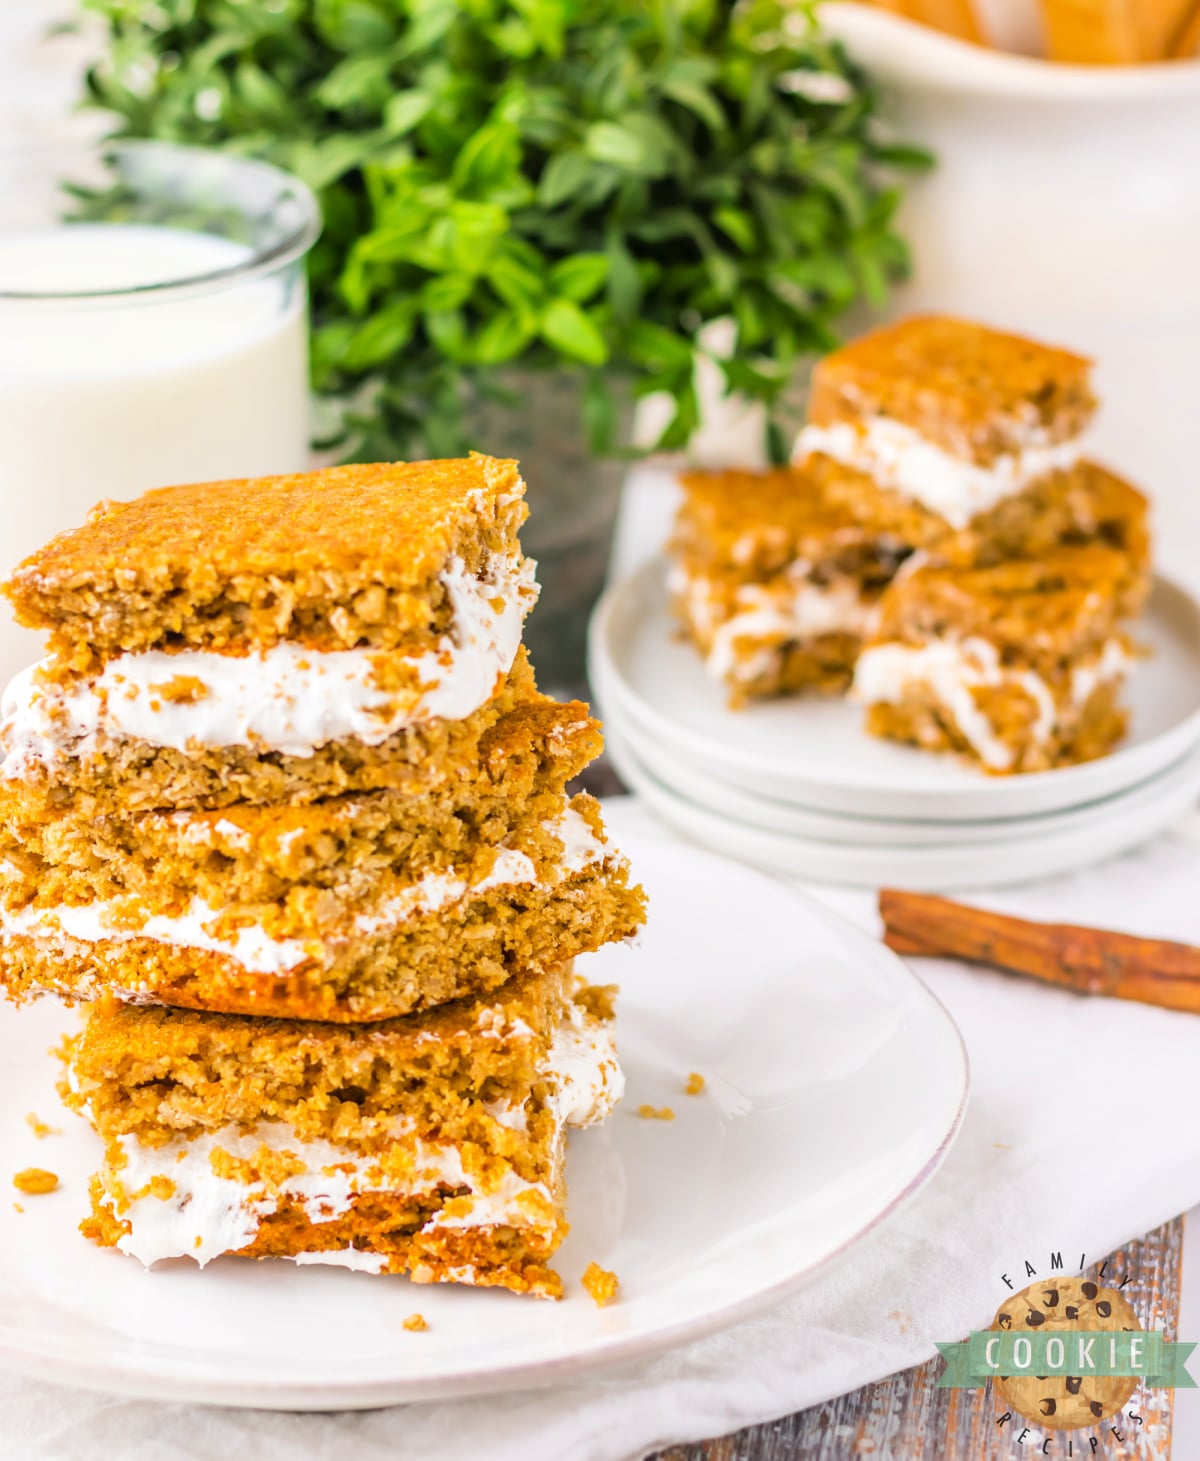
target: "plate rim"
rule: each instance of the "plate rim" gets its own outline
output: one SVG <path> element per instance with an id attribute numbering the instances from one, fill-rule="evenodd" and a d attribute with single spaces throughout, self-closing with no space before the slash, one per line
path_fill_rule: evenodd
<path id="1" fill-rule="evenodd" d="M 866 869 L 840 866 L 841 876 L 824 875 L 810 868 L 802 870 L 764 861 L 774 845 L 787 844 L 821 859 L 824 867 L 837 858 L 845 865 L 857 853 L 863 861 L 886 858 L 890 850 L 913 861 L 952 858 L 959 866 L 968 858 L 982 857 L 987 844 L 962 844 L 950 847 L 922 846 L 894 850 L 877 844 L 852 845 L 820 842 L 765 829 L 716 814 L 663 786 L 654 773 L 641 767 L 636 753 L 623 746 L 617 734 L 614 758 L 624 776 L 629 772 L 619 764 L 623 758 L 633 761 L 633 774 L 627 777 L 635 793 L 678 833 L 703 847 L 712 848 L 705 833 L 693 829 L 708 820 L 713 836 L 735 834 L 743 843 L 751 837 L 769 845 L 758 855 L 738 855 L 740 860 L 783 881 L 798 879 L 839 887 L 872 888 L 888 884 L 941 893 L 979 888 L 1016 886 L 1040 878 L 1059 875 L 1089 865 L 1087 861 L 1070 862 L 1048 872 L 1024 863 L 1011 873 L 991 869 L 984 873 L 948 878 L 930 873 L 925 866 L 910 866 L 886 874 L 873 866 Z M 1173 824 L 1169 815 L 1148 833 L 1143 831 L 1097 855 L 1095 862 L 1121 855 Z M 1200 780 L 1200 747 L 1195 747 L 1161 777 L 1190 770 Z M 1030 847 L 1029 840 L 1008 839 L 994 856 L 1015 856 L 1018 849 Z M 1178 804 L 1178 788 L 1161 788 L 1154 804 L 1169 796 L 1171 806 Z M 658 810 L 660 802 L 682 806 L 680 822 L 673 821 L 670 810 Z M 1045 840 L 1082 835 L 1077 830 L 1052 834 Z M 1179 816 L 1187 815 L 1188 803 L 1181 802 Z"/>
<path id="2" fill-rule="evenodd" d="M 767 881 L 777 893 L 791 897 L 808 915 L 834 928 L 859 959 L 873 959 L 940 1028 L 953 1071 L 954 1109 L 938 1113 L 936 1143 L 877 1212 L 818 1259 L 717 1308 L 647 1332 L 615 1335 L 584 1352 L 569 1352 L 551 1358 L 413 1379 L 399 1375 L 314 1383 L 313 1377 L 187 1376 L 150 1354 L 137 1363 L 127 1353 L 115 1359 L 69 1340 L 30 1349 L 28 1333 L 0 1331 L 0 1368 L 20 1376 L 109 1394 L 175 1403 L 214 1404 L 232 1408 L 267 1408 L 286 1411 L 358 1409 L 537 1389 L 577 1379 L 652 1357 L 736 1325 L 780 1304 L 838 1266 L 848 1253 L 897 1216 L 929 1182 L 945 1160 L 961 1130 L 971 1094 L 971 1066 L 963 1035 L 943 1003 L 905 961 L 868 933 L 803 889 L 708 849 L 680 841 L 652 825 L 635 838 L 717 863 L 732 863 L 741 872 Z M 69 1369 L 63 1370 L 64 1351 L 69 1351 Z"/>
<path id="3" fill-rule="evenodd" d="M 968 848 L 1079 831 L 1122 807 L 1127 800 L 1151 793 L 1159 782 L 1184 770 L 1186 764 L 1200 756 L 1200 741 L 1159 769 L 1120 790 L 1063 809 L 1038 811 L 1024 816 L 971 819 L 873 818 L 859 814 L 828 812 L 791 803 L 774 802 L 764 794 L 753 792 L 702 768 L 682 752 L 660 756 L 659 746 L 634 715 L 623 706 L 605 721 L 606 740 L 617 745 L 675 797 L 696 804 L 697 794 L 682 788 L 682 780 L 673 780 L 676 765 L 684 764 L 690 777 L 728 799 L 722 807 L 705 809 L 756 831 L 842 848 L 917 849 L 959 847 Z M 758 813 L 752 803 L 836 824 L 837 836 L 793 829 L 780 822 L 756 821 Z M 874 834 L 868 838 L 853 835 L 861 823 Z M 914 831 L 921 833 L 917 840 L 908 840 Z M 960 836 L 960 829 L 970 829 L 971 835 Z M 727 810 L 737 804 L 739 811 Z"/>
<path id="4" fill-rule="evenodd" d="M 973 808 L 1005 799 L 1026 809 L 1007 813 L 1009 818 L 1066 809 L 1113 794 L 1171 764 L 1200 741 L 1200 705 L 1170 728 L 1140 743 L 1123 745 L 1107 755 L 1091 761 L 1018 776 L 989 777 L 980 772 L 978 782 L 958 788 L 934 788 L 918 783 L 904 788 L 894 780 L 856 781 L 796 776 L 794 767 L 783 769 L 739 748 L 711 739 L 644 699 L 627 680 L 609 646 L 615 619 L 627 596 L 648 591 L 664 594 L 669 561 L 661 552 L 608 586 L 592 613 L 588 631 L 589 672 L 603 711 L 606 700 L 621 704 L 626 713 L 667 740 L 686 747 L 693 759 L 720 766 L 728 779 L 770 777 L 783 802 L 815 810 L 855 815 L 863 797 L 892 804 L 928 803 L 931 798 L 967 808 L 933 820 L 984 820 L 988 814 Z M 1200 624 L 1200 600 L 1181 583 L 1165 574 L 1155 573 L 1148 602 L 1161 592 L 1185 603 Z M 892 819 L 907 820 L 909 814 L 900 810 L 887 813 Z"/>

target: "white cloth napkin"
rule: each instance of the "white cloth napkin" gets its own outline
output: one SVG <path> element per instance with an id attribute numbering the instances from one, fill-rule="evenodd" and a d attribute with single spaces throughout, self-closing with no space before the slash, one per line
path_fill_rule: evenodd
<path id="1" fill-rule="evenodd" d="M 1200 1125 L 1189 1118 L 1200 1105 L 1200 1019 L 1110 1000 L 1084 998 L 1029 981 L 951 963 L 920 961 L 919 970 L 960 1026 L 970 1053 L 974 1085 L 964 1128 L 944 1167 L 917 1201 L 826 1279 L 770 1314 L 643 1364 L 551 1390 L 356 1414 L 301 1415 L 223 1410 L 118 1400 L 7 1378 L 0 1379 L 0 1454 L 28 1461 L 158 1461 L 253 1456 L 259 1461 L 385 1461 L 610 1461 L 639 1457 L 657 1445 L 709 1437 L 792 1412 L 932 1357 L 937 1341 L 954 1340 L 987 1323 L 1006 1292 L 1002 1272 L 1022 1286 L 1026 1258 L 1042 1272 L 1059 1249 L 1068 1267 L 1084 1252 L 1089 1263 L 1200 1201 Z M 1139 851 L 1069 878 L 977 899 L 1005 911 L 1200 941 L 1200 821 L 1200 815 Z M 816 894 L 865 927 L 877 927 L 869 895 L 819 889 Z M 651 824 L 637 802 L 611 801 L 606 811 L 616 840 Z"/>

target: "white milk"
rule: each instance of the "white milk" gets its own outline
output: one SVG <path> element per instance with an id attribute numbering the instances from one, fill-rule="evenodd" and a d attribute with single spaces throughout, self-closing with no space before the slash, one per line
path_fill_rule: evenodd
<path id="1" fill-rule="evenodd" d="M 308 415 L 306 318 L 302 265 L 294 264 L 273 276 L 133 301 L 126 295 L 102 301 L 0 301 L 0 574 L 58 532 L 79 524 L 101 498 L 130 499 L 152 486 L 303 470 L 307 459 Z M 141 225 L 95 224 L 0 234 L 0 293 L 122 290 L 226 269 L 249 256 L 249 248 L 215 236 Z M 0 683 L 40 653 L 36 636 L 15 626 L 5 607 L 0 625 Z"/>

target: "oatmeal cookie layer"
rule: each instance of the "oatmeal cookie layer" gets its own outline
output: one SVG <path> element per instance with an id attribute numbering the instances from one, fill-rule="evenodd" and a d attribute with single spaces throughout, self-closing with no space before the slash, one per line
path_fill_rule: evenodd
<path id="1" fill-rule="evenodd" d="M 684 494 L 672 539 L 672 556 L 694 575 L 719 576 L 733 583 L 760 583 L 791 571 L 801 562 L 816 582 L 852 577 L 870 588 L 888 582 L 906 551 L 899 539 L 892 541 L 872 523 L 861 520 L 855 500 L 838 492 L 830 473 L 800 464 L 765 471 L 732 470 L 683 473 L 679 479 Z"/>
<path id="2" fill-rule="evenodd" d="M 171 912 L 192 896 L 221 909 L 291 901 L 310 930 L 334 915 L 327 893 L 342 901 L 365 901 L 385 879 L 416 879 L 428 871 L 454 868 L 468 881 L 479 881 L 488 871 L 495 848 L 521 831 L 523 845 L 565 808 L 563 785 L 600 753 L 601 737 L 585 706 L 537 697 L 509 711 L 479 738 L 478 761 L 429 791 L 389 790 L 343 795 L 303 805 L 233 805 L 219 810 L 112 813 L 83 817 L 66 808 L 52 819 L 27 815 L 19 787 L 0 781 L 0 856 L 7 872 L 1 900 L 6 907 L 80 905 L 96 900 L 132 899 L 147 912 Z"/>
<path id="3" fill-rule="evenodd" d="M 949 316 L 916 316 L 875 331 L 826 356 L 814 370 L 808 420 L 816 427 L 880 417 L 907 426 L 954 457 L 987 465 L 1032 443 L 1056 443 L 1079 436 L 1097 405 L 1090 386 L 1090 361 L 1070 352 Z"/>
<path id="4" fill-rule="evenodd" d="M 453 1001 L 432 1010 L 365 1026 L 230 1015 L 103 1001 L 86 1009 L 81 1033 L 69 1042 L 67 1104 L 85 1112 L 104 1140 L 133 1135 L 147 1147 L 265 1121 L 285 1123 L 298 1142 L 333 1141 L 366 1155 L 389 1146 L 394 1120 L 400 1116 L 458 1140 L 500 1140 L 512 1155 L 525 1126 L 510 1124 L 511 1144 L 495 1121 L 513 1104 L 522 1110 L 538 1085 L 553 1039 L 578 983 L 568 965 L 519 974 L 488 996 Z"/>
<path id="5" fill-rule="evenodd" d="M 1098 545 L 1126 554 L 1131 585 L 1145 584 L 1149 573 L 1150 541 L 1147 498 L 1129 483 L 1098 464 L 1083 460 L 1068 471 L 1054 472 L 975 517 L 964 530 L 955 530 L 941 515 L 899 493 L 879 487 L 872 477 L 819 454 L 808 459 L 805 467 L 823 480 L 825 495 L 858 520 L 865 530 L 910 551 L 920 549 L 937 559 L 966 566 L 987 566 L 1015 558 L 1037 558 L 1063 547 Z"/>
<path id="6" fill-rule="evenodd" d="M 1034 772 L 1096 759 L 1109 753 L 1122 739 L 1128 726 L 1128 712 L 1118 703 L 1119 688 L 1109 683 L 1096 687 L 1081 705 L 1060 701 L 1052 729 L 1047 735 L 1033 734 L 1042 710 L 1034 698 L 1015 685 L 976 695 L 977 706 L 995 728 L 996 737 L 1012 756 L 1001 764 L 981 756 L 977 735 L 964 730 L 955 706 L 941 699 L 927 682 L 908 687 L 897 702 L 871 705 L 865 726 L 871 734 L 931 750 L 956 753 L 977 762 L 989 773 L 999 775 Z"/>
<path id="7" fill-rule="evenodd" d="M 1125 554 L 1098 546 L 1061 549 L 1036 560 L 1013 560 L 986 567 L 962 567 L 929 563 L 898 578 L 881 601 L 871 645 L 893 640 L 916 645 L 931 640 L 980 638 L 992 643 L 1006 660 L 1051 674 L 1068 661 L 1099 650 L 1117 631 L 1124 613 L 1128 566 Z"/>
<path id="8" fill-rule="evenodd" d="M 854 667 L 862 642 L 860 636 L 843 634 L 799 640 L 784 638 L 750 639 L 734 642 L 728 667 L 722 676 L 729 687 L 728 702 L 731 708 L 738 709 L 752 700 L 799 694 L 834 696 L 845 694 L 852 682 Z"/>
<path id="9" fill-rule="evenodd" d="M 371 648 L 434 648 L 451 627 L 451 603 L 442 577 L 455 559 L 473 576 L 489 559 L 518 557 L 516 533 L 526 514 L 517 464 L 478 455 L 459 460 L 346 466 L 315 473 L 159 489 L 129 503 L 101 503 L 83 527 L 61 534 L 17 567 L 6 589 L 21 623 L 50 632 L 50 650 L 65 667 L 84 671 L 120 652 L 166 647 L 221 650 L 296 641 L 313 650 Z"/>

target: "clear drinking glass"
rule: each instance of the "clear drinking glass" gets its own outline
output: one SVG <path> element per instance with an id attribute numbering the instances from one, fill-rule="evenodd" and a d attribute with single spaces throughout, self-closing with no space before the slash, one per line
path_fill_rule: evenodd
<path id="1" fill-rule="evenodd" d="M 303 470 L 308 460 L 309 414 L 305 256 L 321 227 L 316 202 L 304 184 L 271 166 L 206 150 L 143 142 L 102 142 L 92 147 L 56 146 L 0 150 L 0 573 L 60 531 L 81 523 L 94 503 L 176 483 Z M 0 683 L 37 655 L 37 641 L 3 610 L 0 626 Z"/>

